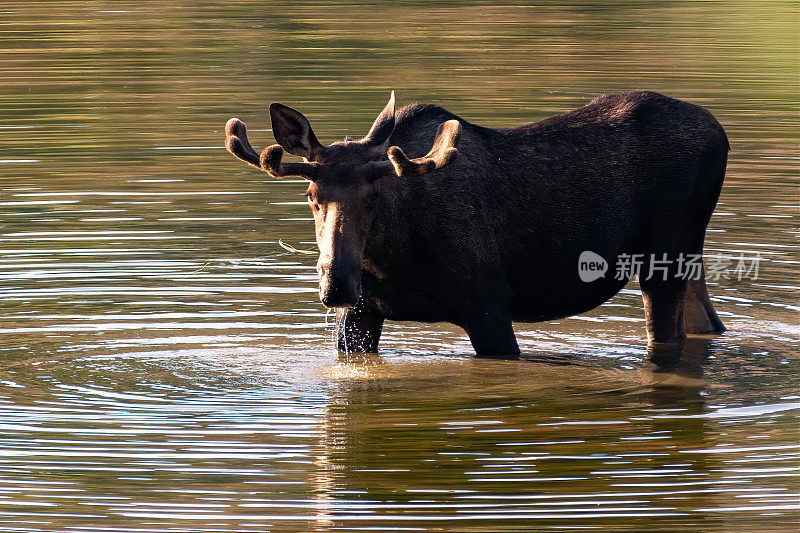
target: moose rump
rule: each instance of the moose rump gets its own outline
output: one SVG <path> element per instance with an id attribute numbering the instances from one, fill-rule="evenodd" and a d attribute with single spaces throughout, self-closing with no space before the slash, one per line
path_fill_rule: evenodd
<path id="1" fill-rule="evenodd" d="M 337 346 L 344 351 L 375 351 L 384 319 L 455 323 L 465 329 L 478 355 L 516 355 L 519 351 L 511 321 L 541 321 L 583 313 L 611 298 L 638 272 L 644 301 L 648 340 L 672 344 L 689 333 L 718 333 L 724 329 L 712 306 L 702 275 L 687 280 L 679 268 L 684 257 L 702 255 L 705 231 L 720 192 L 728 151 L 727 137 L 717 121 L 700 107 L 651 92 L 633 92 L 601 97 L 580 109 L 521 127 L 494 129 L 474 125 L 438 106 L 415 104 L 395 110 L 394 93 L 365 138 L 321 145 L 304 115 L 282 104 L 272 104 L 270 114 L 277 143 L 258 155 L 248 142 L 244 122 L 231 118 L 226 128 L 228 151 L 274 177 L 297 175 L 309 180 L 307 195 L 314 218 L 319 249 L 320 299 L 328 307 L 337 307 Z M 588 281 L 579 275 L 579 258 L 588 253 L 606 263 L 606 271 Z M 620 257 L 638 259 L 639 269 L 619 270 Z M 304 158 L 303 162 L 282 162 L 283 151 Z"/>

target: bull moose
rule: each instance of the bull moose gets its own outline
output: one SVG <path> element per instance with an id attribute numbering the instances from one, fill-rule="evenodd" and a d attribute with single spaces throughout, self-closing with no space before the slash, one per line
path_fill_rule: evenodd
<path id="1" fill-rule="evenodd" d="M 384 320 L 450 322 L 465 329 L 478 356 L 514 356 L 520 353 L 511 321 L 533 322 L 551 320 L 586 312 L 610 299 L 638 272 L 642 294 L 649 343 L 674 343 L 689 333 L 719 333 L 725 330 L 710 300 L 700 262 L 700 276 L 687 277 L 680 268 L 686 257 L 702 255 L 705 232 L 722 187 L 729 146 L 723 127 L 704 108 L 653 92 L 632 92 L 603 96 L 573 111 L 519 127 L 494 129 L 475 125 L 433 104 L 411 104 L 396 110 L 394 93 L 364 138 L 321 145 L 304 114 L 276 102 L 269 109 L 276 144 L 265 148 L 259 156 L 247 139 L 245 124 L 234 117 L 226 125 L 226 147 L 233 155 L 275 178 L 297 175 L 308 180 L 307 199 L 314 216 L 318 248 L 319 297 L 327 308 L 337 308 L 337 345 L 340 350 L 376 352 Z M 612 266 L 590 282 L 579 277 L 579 259 L 584 252 Z M 641 270 L 615 274 L 614 267 L 623 256 L 641 258 Z M 303 158 L 302 162 L 282 162 L 283 151 Z"/>

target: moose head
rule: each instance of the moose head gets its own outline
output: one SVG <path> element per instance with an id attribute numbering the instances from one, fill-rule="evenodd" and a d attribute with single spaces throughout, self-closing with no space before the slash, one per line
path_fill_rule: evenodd
<path id="1" fill-rule="evenodd" d="M 359 140 L 346 140 L 323 146 L 318 140 L 305 116 L 292 108 L 278 103 L 270 104 L 270 115 L 273 133 L 278 144 L 265 148 L 259 156 L 248 141 L 245 124 L 235 117 L 226 123 L 226 149 L 236 157 L 276 178 L 287 176 L 300 176 L 310 182 L 306 194 L 315 222 L 316 238 L 320 253 L 317 268 L 320 277 L 319 292 L 321 302 L 327 307 L 352 307 L 359 299 L 363 256 L 375 212 L 376 180 L 406 178 L 429 173 L 452 162 L 456 156 L 461 127 L 459 120 L 449 120 L 439 125 L 432 148 L 425 156 L 409 159 L 400 147 L 391 145 L 390 139 L 395 127 L 395 99 L 393 91 L 389 101 L 375 120 L 367 135 Z M 303 158 L 303 162 L 282 162 L 283 151 Z"/>

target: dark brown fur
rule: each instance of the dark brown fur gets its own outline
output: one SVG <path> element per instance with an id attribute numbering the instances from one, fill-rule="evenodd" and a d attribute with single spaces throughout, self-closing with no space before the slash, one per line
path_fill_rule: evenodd
<path id="1" fill-rule="evenodd" d="M 616 258 L 621 254 L 667 255 L 673 261 L 681 254 L 702 254 L 705 231 L 721 189 L 729 146 L 721 125 L 703 108 L 651 92 L 635 92 L 600 97 L 581 109 L 516 128 L 492 129 L 476 126 L 435 105 L 411 105 L 394 112 L 393 97 L 364 139 L 321 146 L 302 115 L 282 105 L 272 117 L 276 139 L 285 150 L 308 159 L 309 197 L 314 211 L 320 248 L 321 298 L 326 305 L 338 308 L 338 348 L 356 351 L 376 351 L 384 319 L 455 323 L 466 330 L 478 355 L 514 355 L 519 353 L 511 321 L 535 322 L 587 312 L 615 295 L 629 279 L 615 279 Z M 641 280 L 649 341 L 672 343 L 690 333 L 720 332 L 725 329 L 714 311 L 703 279 L 686 282 L 672 268 L 667 279 Z M 586 249 L 597 253 L 610 263 L 606 277 L 587 283 L 578 278 L 578 256 Z M 436 129 L 447 121 L 449 129 L 449 137 Z M 253 153 L 235 154 L 253 164 Z"/>

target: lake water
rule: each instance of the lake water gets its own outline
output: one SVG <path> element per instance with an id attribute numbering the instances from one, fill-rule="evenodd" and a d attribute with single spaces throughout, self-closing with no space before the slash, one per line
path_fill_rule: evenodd
<path id="1" fill-rule="evenodd" d="M 798 15 L 796 2 L 574 2 L 567 5 L 459 2 L 340 4 L 321 2 L 10 2 L 0 9 L 0 532 L 505 531 L 795 531 L 800 520 L 798 263 Z M 317 299 L 314 256 L 288 252 L 277 243 L 314 250 L 312 225 L 301 180 L 271 180 L 225 153 L 223 125 L 233 115 L 247 121 L 255 145 L 272 144 L 265 108 L 275 100 L 304 111 L 323 142 L 364 134 L 394 88 L 400 103 L 435 102 L 475 123 L 494 126 L 523 124 L 580 106 L 603 92 L 649 88 L 705 106 L 720 119 L 732 142 L 728 175 L 707 239 L 708 254 L 761 256 L 758 279 L 720 279 L 709 286 L 728 333 L 687 341 L 681 366 L 664 368 L 649 363 L 640 297 L 635 283 L 591 313 L 551 323 L 515 325 L 524 356 L 519 362 L 474 359 L 465 333 L 452 326 L 387 323 L 379 357 L 339 357 L 331 344 L 332 320 Z"/>

